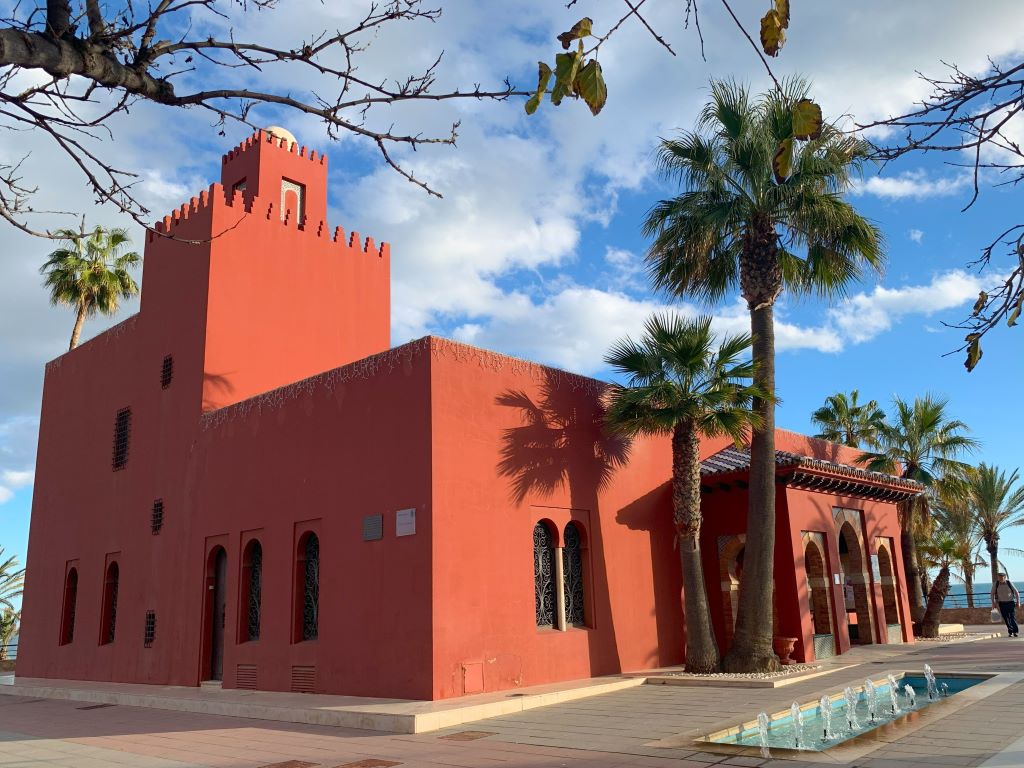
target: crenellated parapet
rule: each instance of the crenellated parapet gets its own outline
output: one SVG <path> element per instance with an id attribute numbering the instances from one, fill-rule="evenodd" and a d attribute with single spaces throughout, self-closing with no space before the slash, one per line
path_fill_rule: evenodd
<path id="1" fill-rule="evenodd" d="M 281 213 L 280 200 L 262 195 L 250 195 L 246 191 L 227 189 L 220 183 L 212 183 L 210 187 L 177 208 L 154 224 L 154 231 L 147 232 L 147 242 L 152 242 L 163 234 L 188 240 L 213 238 L 244 223 L 241 216 L 251 216 L 257 220 L 295 232 L 299 236 L 333 243 L 346 249 L 387 259 L 390 255 L 390 244 L 384 241 L 378 245 L 372 236 L 362 237 L 359 232 L 353 231 L 347 235 L 343 227 L 337 226 L 332 230 L 326 221 L 297 223 L 297 218 L 290 209 Z M 204 235 L 195 231 L 205 227 L 208 232 Z"/>

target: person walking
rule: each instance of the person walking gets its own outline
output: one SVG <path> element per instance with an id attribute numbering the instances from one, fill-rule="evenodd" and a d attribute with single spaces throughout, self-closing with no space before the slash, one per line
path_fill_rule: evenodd
<path id="1" fill-rule="evenodd" d="M 1009 637 L 1018 637 L 1018 628 L 1015 616 L 1017 607 L 1020 602 L 1020 595 L 1013 583 L 1009 581 L 1005 573 L 997 573 L 998 580 L 993 586 L 991 594 L 993 608 L 997 606 L 1007 627 Z"/>

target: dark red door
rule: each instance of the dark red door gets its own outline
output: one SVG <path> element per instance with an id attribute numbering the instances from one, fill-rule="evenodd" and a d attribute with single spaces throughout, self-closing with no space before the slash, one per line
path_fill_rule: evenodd
<path id="1" fill-rule="evenodd" d="M 225 550 L 221 547 L 216 555 L 214 565 L 213 599 L 211 628 L 212 634 L 211 639 L 210 678 L 214 680 L 223 680 L 223 662 L 225 627 L 227 559 Z"/>

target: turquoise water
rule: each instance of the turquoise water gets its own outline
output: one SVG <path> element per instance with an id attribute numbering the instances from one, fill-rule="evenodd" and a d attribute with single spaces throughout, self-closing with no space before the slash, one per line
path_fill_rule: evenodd
<path id="1" fill-rule="evenodd" d="M 805 751 L 822 751 L 888 723 L 910 712 L 924 709 L 933 702 L 928 700 L 926 680 L 923 675 L 907 675 L 898 679 L 900 711 L 894 716 L 891 711 L 889 687 L 888 682 L 876 681 L 876 719 L 871 721 L 868 705 L 861 686 L 855 687 L 858 699 L 855 711 L 859 727 L 851 729 L 847 718 L 845 701 L 841 696 L 831 702 L 831 733 L 826 741 L 819 706 L 804 710 L 802 717 L 803 723 L 797 740 L 792 718 L 788 713 L 770 722 L 768 732 L 768 746 Z M 950 697 L 987 679 L 987 677 L 945 677 L 937 674 L 936 680 L 939 690 L 945 683 Z M 744 730 L 740 734 L 721 739 L 714 742 L 756 747 L 762 746 L 756 726 Z M 916 702 L 912 707 L 903 687 L 908 684 L 915 690 Z"/>

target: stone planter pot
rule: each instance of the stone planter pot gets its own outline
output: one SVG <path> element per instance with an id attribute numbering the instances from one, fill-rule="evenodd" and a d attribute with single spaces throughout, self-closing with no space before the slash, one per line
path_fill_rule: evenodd
<path id="1" fill-rule="evenodd" d="M 794 649 L 798 638 L 775 636 L 773 639 L 773 649 L 778 656 L 782 665 L 788 665 L 796 663 L 790 656 Z"/>

